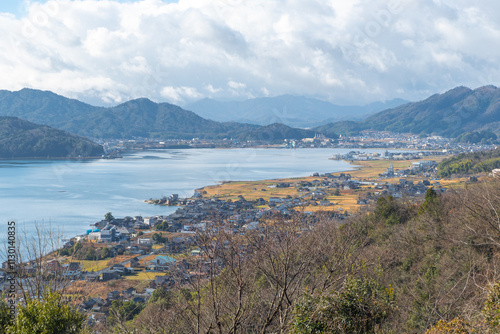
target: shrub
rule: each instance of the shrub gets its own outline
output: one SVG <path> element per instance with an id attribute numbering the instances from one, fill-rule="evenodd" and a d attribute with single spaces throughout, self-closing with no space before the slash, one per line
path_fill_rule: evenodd
<path id="1" fill-rule="evenodd" d="M 367 333 L 372 332 L 376 325 L 381 324 L 389 315 L 393 308 L 394 293 L 392 287 L 384 288 L 373 279 L 367 278 L 360 279 L 354 278 L 349 278 L 344 285 L 342 291 L 331 296 L 311 297 L 306 297 L 305 300 L 298 304 L 296 308 L 296 315 L 293 327 L 294 333 Z"/>

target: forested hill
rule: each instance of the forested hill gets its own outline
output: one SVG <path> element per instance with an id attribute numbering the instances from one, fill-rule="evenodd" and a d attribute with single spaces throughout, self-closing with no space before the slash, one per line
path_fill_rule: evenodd
<path id="1" fill-rule="evenodd" d="M 101 156 L 104 152 L 103 147 L 85 138 L 70 134 L 64 131 L 45 126 L 39 125 L 14 117 L 4 117 L 0 116 L 0 158 L 55 158 L 78 157 L 92 157 Z"/>
<path id="2" fill-rule="evenodd" d="M 70 99 L 51 92 L 25 88 L 19 91 L 14 91 L 0 90 L 0 116 L 12 116 L 21 118 L 37 124 L 43 124 L 68 131 L 78 123 L 83 121 L 92 114 L 105 109 L 87 104 L 74 99 Z"/>
<path id="3" fill-rule="evenodd" d="M 484 172 L 490 172 L 494 169 L 500 168 L 500 149 L 499 148 L 492 150 L 465 154 L 461 154 L 442 161 L 438 166 L 438 175 L 441 177 L 449 177 L 454 174 L 461 175 L 466 175 Z"/>
<path id="4" fill-rule="evenodd" d="M 132 100 L 104 111 L 97 111 L 79 126 L 75 124 L 68 124 L 68 131 L 91 137 L 124 138 L 139 137 L 183 139 L 190 139 L 195 137 L 202 138 L 216 139 L 231 138 L 241 140 L 263 140 L 270 141 L 283 139 L 283 133 L 289 133 L 294 136 L 288 138 L 300 139 L 314 136 L 314 132 L 300 129 L 294 129 L 284 125 L 277 127 L 265 127 L 256 125 L 230 122 L 222 123 L 205 119 L 190 111 L 185 110 L 178 106 L 167 103 L 156 103 L 144 98 Z"/>
<path id="5" fill-rule="evenodd" d="M 346 134 L 358 132 L 365 129 L 382 130 L 401 133 L 434 134 L 454 138 L 466 133 L 481 131 L 485 133 L 494 133 L 500 136 L 500 89 L 494 86 L 484 86 L 474 90 L 464 87 L 458 87 L 442 94 L 436 94 L 422 101 L 406 104 L 374 114 L 362 122 L 350 122 L 346 128 L 346 122 L 332 123 L 316 129 L 317 131 Z"/>
<path id="6" fill-rule="evenodd" d="M 106 108 L 93 106 L 49 92 L 30 89 L 24 89 L 14 92 L 0 90 L 0 115 L 19 117 L 40 124 L 44 124 L 79 135 L 94 138 L 129 138 L 136 137 L 190 139 L 195 137 L 215 139 L 230 138 L 242 140 L 252 140 L 281 139 L 284 134 L 294 136 L 286 138 L 300 139 L 315 136 L 313 131 L 291 128 L 285 125 L 275 126 L 263 126 L 230 122 L 223 123 L 205 119 L 192 112 L 168 103 L 156 103 L 144 98 L 128 101 L 117 106 Z"/>

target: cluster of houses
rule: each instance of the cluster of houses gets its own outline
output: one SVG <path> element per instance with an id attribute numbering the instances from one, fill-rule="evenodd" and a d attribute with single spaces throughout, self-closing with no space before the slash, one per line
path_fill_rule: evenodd
<path id="1" fill-rule="evenodd" d="M 374 195 L 377 199 L 377 197 L 391 196 L 397 198 L 405 196 L 409 197 L 414 196 L 420 196 L 425 195 L 426 191 L 431 185 L 430 181 L 426 180 L 415 182 L 411 180 L 405 179 L 399 179 L 399 183 L 395 184 L 391 183 L 379 183 L 374 186 Z M 444 191 L 444 189 L 439 188 L 439 183 L 435 182 L 432 187 L 438 187 L 437 190 Z M 361 204 L 367 204 L 362 202 Z"/>
<path id="2" fill-rule="evenodd" d="M 38 273 L 49 275 L 53 275 L 59 277 L 71 279 L 77 279 L 81 278 L 82 274 L 81 266 L 79 262 L 71 262 L 62 264 L 56 260 L 51 260 L 43 263 L 40 269 L 38 263 L 34 261 L 30 261 L 26 263 L 16 265 L 16 273 L 24 275 L 24 274 L 28 275 Z M 4 277 L 3 271 L 9 271 L 9 265 L 8 260 L 2 263 L 0 274 L 0 285 L 2 282 L 2 277 Z"/>
<path id="3" fill-rule="evenodd" d="M 117 300 L 125 302 L 130 301 L 137 303 L 145 303 L 150 299 L 152 294 L 155 289 L 153 288 L 147 288 L 140 292 L 135 287 L 130 287 L 120 291 L 116 290 L 108 292 L 105 298 L 95 297 L 90 298 L 82 302 L 78 305 L 78 309 L 82 312 L 88 314 L 88 325 L 96 325 L 100 323 L 106 323 L 108 314 L 113 301 Z"/>
<path id="4" fill-rule="evenodd" d="M 163 221 L 167 216 L 144 217 L 140 216 L 132 217 L 128 216 L 123 218 L 114 218 L 110 220 L 102 220 L 93 224 L 94 229 L 88 230 L 87 235 L 88 240 L 93 240 L 105 242 L 113 242 L 119 240 L 127 240 L 131 237 L 137 236 L 135 230 L 140 229 L 145 229 L 154 228 L 156 224 Z"/>
<path id="5" fill-rule="evenodd" d="M 435 177 L 437 174 L 437 168 L 438 164 L 434 161 L 430 160 L 419 160 L 421 161 L 413 162 L 409 167 L 405 169 L 395 170 L 392 164 L 387 168 L 387 170 L 379 175 L 382 178 L 402 177 L 406 177 L 410 175 L 422 175 L 428 177 Z"/>
<path id="6" fill-rule="evenodd" d="M 114 300 L 131 301 L 141 303 L 147 302 L 151 296 L 154 289 L 150 288 L 146 288 L 142 293 L 138 292 L 136 288 L 131 287 L 120 291 L 115 290 L 108 293 L 105 299 L 98 297 L 91 298 L 81 303 L 80 303 L 79 307 L 84 310 L 91 310 L 96 312 L 100 312 L 109 307 Z"/>
<path id="7" fill-rule="evenodd" d="M 204 227 L 207 222 L 218 221 L 225 221 L 232 225 L 237 229 L 244 225 L 257 220 L 261 218 L 264 210 L 254 207 L 268 203 L 262 199 L 254 201 L 248 201 L 240 195 L 239 199 L 231 202 L 224 201 L 217 198 L 194 198 L 189 200 L 184 207 L 179 208 L 176 212 L 168 216 L 167 222 L 170 227 L 169 231 L 187 233 L 195 233 L 196 230 Z"/>
<path id="8" fill-rule="evenodd" d="M 477 143 L 479 144 L 461 143 L 457 142 L 453 139 L 439 136 L 430 136 L 422 138 L 420 135 L 410 134 L 394 133 L 383 131 L 363 130 L 359 135 L 350 137 L 342 136 L 336 141 L 331 141 L 330 147 L 351 149 L 354 148 L 385 148 L 415 150 L 422 150 L 427 156 L 445 154 L 455 154 L 493 149 L 495 145 Z"/>
<path id="9" fill-rule="evenodd" d="M 449 154 L 448 152 L 438 151 L 407 152 L 390 152 L 387 150 L 382 154 L 376 152 L 370 153 L 363 152 L 357 151 L 351 151 L 345 154 L 336 154 L 331 157 L 330 160 L 344 160 L 355 161 L 378 160 L 416 160 L 421 159 L 425 157 L 442 155 Z"/>

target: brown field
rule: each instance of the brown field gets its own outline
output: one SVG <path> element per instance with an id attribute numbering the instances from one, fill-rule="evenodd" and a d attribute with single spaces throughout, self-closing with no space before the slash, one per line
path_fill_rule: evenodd
<path id="1" fill-rule="evenodd" d="M 237 200 L 240 194 L 247 200 L 254 200 L 261 198 L 267 200 L 271 197 L 280 197 L 285 198 L 288 196 L 295 197 L 300 196 L 294 185 L 302 181 L 322 180 L 324 178 L 310 176 L 308 177 L 255 181 L 232 181 L 202 188 L 201 191 L 206 191 L 205 197 L 217 197 L 222 200 Z M 392 164 L 395 170 L 408 168 L 415 160 L 374 160 L 370 161 L 357 161 L 353 162 L 354 170 L 344 172 L 359 180 L 373 181 L 377 181 L 381 173 L 385 171 Z M 311 212 L 326 211 L 337 211 L 341 208 L 350 212 L 360 212 L 362 205 L 357 204 L 360 195 L 368 190 L 368 186 L 362 186 L 361 191 L 340 190 L 341 196 L 337 197 L 333 195 L 333 191 L 327 190 L 330 196 L 326 199 L 335 204 L 330 206 L 309 206 L 303 209 Z M 451 180 L 443 180 L 431 182 L 432 183 L 439 182 L 442 187 L 459 186 L 467 179 L 455 179 Z M 268 186 L 275 185 L 281 182 L 286 182 L 291 184 L 292 186 L 288 188 L 269 188 Z M 382 182 L 396 183 L 399 182 L 399 178 L 391 178 L 382 180 Z M 407 179 L 418 182 L 424 179 L 421 177 L 408 177 Z M 432 159 L 438 162 L 447 157 L 432 157 Z M 333 173 L 337 175 L 343 172 Z"/>
<path id="2" fill-rule="evenodd" d="M 105 260 L 94 261 L 88 260 L 80 260 L 81 267 L 82 271 L 98 271 L 108 267 L 109 258 Z"/>
<path id="3" fill-rule="evenodd" d="M 110 266 L 114 264 L 118 264 L 125 261 L 130 260 L 130 259 L 135 257 L 137 255 L 120 255 L 113 258 L 109 259 L 95 261 L 91 260 L 72 260 L 75 262 L 80 262 L 83 271 L 98 271 Z"/>
<path id="4" fill-rule="evenodd" d="M 236 181 L 226 182 L 222 184 L 203 188 L 202 191 L 206 191 L 208 193 L 204 197 L 212 197 L 216 196 L 222 200 L 237 200 L 239 195 L 241 195 L 247 200 L 255 200 L 259 198 L 263 198 L 267 200 L 271 197 L 285 197 L 288 195 L 293 196 L 297 193 L 294 187 L 286 188 L 268 188 L 268 186 L 275 185 L 279 182 L 289 182 L 298 183 L 300 179 L 278 179 L 276 180 L 250 181 Z"/>
<path id="5" fill-rule="evenodd" d="M 138 289 L 139 285 L 139 282 L 132 280 L 114 280 L 107 282 L 97 282 L 75 281 L 66 289 L 65 294 L 73 296 L 75 298 L 82 298 L 87 299 L 93 297 L 99 297 L 105 299 L 107 298 L 107 293 L 116 290 L 120 291 L 132 287 Z"/>
<path id="6" fill-rule="evenodd" d="M 154 260 L 157 256 L 158 255 L 149 255 L 143 258 L 144 259 L 139 260 L 139 264 L 145 266 L 148 261 L 150 261 Z"/>
<path id="7" fill-rule="evenodd" d="M 358 166 L 356 170 L 347 172 L 352 176 L 357 178 L 370 180 L 377 179 L 379 174 L 387 170 L 388 167 L 392 164 L 395 170 L 398 169 L 404 169 L 411 165 L 413 161 L 411 160 L 396 161 L 388 160 L 375 160 L 371 161 L 357 161 L 352 164 Z M 341 173 L 335 173 L 337 175 Z"/>
<path id="8" fill-rule="evenodd" d="M 163 272 L 153 272 L 139 271 L 135 273 L 134 274 L 125 276 L 124 279 L 130 281 L 139 281 L 154 280 L 156 276 L 163 276 L 166 274 Z"/>

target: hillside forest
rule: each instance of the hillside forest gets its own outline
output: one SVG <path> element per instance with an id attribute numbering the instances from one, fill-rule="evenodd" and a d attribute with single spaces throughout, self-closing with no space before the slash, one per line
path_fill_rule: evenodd
<path id="1" fill-rule="evenodd" d="M 444 160 L 438 165 L 438 177 L 449 177 L 455 175 L 469 175 L 477 173 L 488 172 L 494 169 L 500 168 L 500 149 L 496 149 L 492 150 L 475 152 L 473 153 L 463 153 Z"/>

